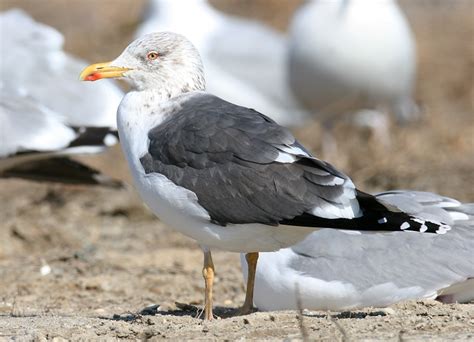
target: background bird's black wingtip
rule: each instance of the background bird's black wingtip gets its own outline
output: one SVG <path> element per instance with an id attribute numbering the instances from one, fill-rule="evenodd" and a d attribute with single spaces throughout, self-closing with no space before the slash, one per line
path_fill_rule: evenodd
<path id="1" fill-rule="evenodd" d="M 1 176 L 5 178 L 19 178 L 28 180 L 66 184 L 79 185 L 101 186 L 114 189 L 122 189 L 126 187 L 125 183 L 120 180 L 112 178 L 91 167 L 66 157 L 57 157 L 55 158 L 41 159 L 29 161 L 15 166 L 2 172 Z"/>

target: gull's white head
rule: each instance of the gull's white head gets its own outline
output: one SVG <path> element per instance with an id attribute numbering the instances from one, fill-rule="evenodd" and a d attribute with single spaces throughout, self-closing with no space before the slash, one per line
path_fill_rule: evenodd
<path id="1" fill-rule="evenodd" d="M 157 90 L 171 97 L 187 92 L 205 89 L 205 83 L 203 67 L 199 53 L 189 40 L 181 35 L 169 32 L 159 32 L 146 35 L 134 41 L 123 51 L 121 55 L 111 62 L 94 64 L 89 66 L 82 71 L 79 79 L 87 81 L 93 81 L 105 78 L 123 78 L 130 82 L 134 89 L 139 91 L 148 90 Z"/>

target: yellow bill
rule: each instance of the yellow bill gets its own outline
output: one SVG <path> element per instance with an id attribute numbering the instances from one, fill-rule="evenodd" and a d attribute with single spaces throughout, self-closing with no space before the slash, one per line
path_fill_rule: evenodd
<path id="1" fill-rule="evenodd" d="M 111 66 L 111 62 L 101 63 L 93 64 L 87 67 L 81 72 L 80 77 L 80 81 L 94 81 L 105 78 L 115 78 L 122 77 L 124 73 L 130 69 L 128 68 Z"/>

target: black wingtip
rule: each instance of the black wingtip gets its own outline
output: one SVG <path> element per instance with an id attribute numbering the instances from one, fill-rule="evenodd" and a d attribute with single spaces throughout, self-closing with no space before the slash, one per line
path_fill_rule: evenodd
<path id="1" fill-rule="evenodd" d="M 55 158 L 42 159 L 25 162 L 3 172 L 1 177 L 10 178 L 19 178 L 29 180 L 51 182 L 66 184 L 87 185 L 91 185 L 102 186 L 116 189 L 120 189 L 126 187 L 122 181 L 111 178 L 90 167 L 79 162 L 65 157 L 57 157 Z"/>
<path id="2" fill-rule="evenodd" d="M 440 222 L 440 223 L 424 220 L 410 216 L 408 220 L 403 222 L 400 226 L 400 230 L 405 231 L 413 231 L 423 233 L 433 233 L 442 235 L 447 233 L 452 228 L 448 225 Z"/>
<path id="3" fill-rule="evenodd" d="M 109 127 L 92 127 L 82 126 L 80 127 L 70 127 L 76 132 L 77 136 L 69 145 L 68 148 L 72 147 L 89 146 L 100 146 L 109 147 L 115 145 L 119 139 L 117 130 Z"/>
<path id="4" fill-rule="evenodd" d="M 423 233 L 427 233 L 444 234 L 452 229 L 450 226 L 442 222 L 435 222 L 417 217 L 415 217 L 407 213 L 402 211 L 398 208 L 384 202 L 372 195 L 357 191 L 357 197 L 361 206 L 362 211 L 367 215 L 372 216 L 378 216 L 377 223 L 382 226 L 386 224 L 391 225 L 393 230 L 397 229 L 404 231 L 413 231 Z"/>
<path id="5" fill-rule="evenodd" d="M 450 226 L 441 222 L 435 222 L 416 217 L 402 211 L 398 208 L 381 201 L 374 196 L 357 190 L 357 196 L 363 215 L 360 219 L 372 221 L 380 230 L 395 231 L 412 231 L 424 233 L 444 234 L 452 228 Z"/>
<path id="6" fill-rule="evenodd" d="M 405 231 L 412 231 L 422 233 L 445 234 L 452 228 L 448 225 L 441 222 L 435 222 L 415 217 L 383 203 L 378 200 L 373 196 L 369 194 L 358 192 L 357 197 L 362 212 L 361 216 L 350 219 L 329 219 L 315 216 L 311 214 L 305 213 L 294 218 L 281 221 L 280 224 L 311 227 L 324 228 L 365 231 L 382 232 Z"/>

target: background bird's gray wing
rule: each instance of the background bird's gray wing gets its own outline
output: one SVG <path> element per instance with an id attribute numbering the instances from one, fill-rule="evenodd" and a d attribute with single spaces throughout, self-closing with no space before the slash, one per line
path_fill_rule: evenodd
<path id="1" fill-rule="evenodd" d="M 192 97 L 175 113 L 170 114 L 170 118 L 149 132 L 149 151 L 140 159 L 147 173 L 157 172 L 164 175 L 175 183 L 196 193 L 199 203 L 207 210 L 214 221 L 224 225 L 228 223 L 260 223 L 277 225 L 281 220 L 293 218 L 316 207 L 323 209 L 350 206 L 355 197 L 355 190 L 352 183 L 346 176 L 334 169 L 331 165 L 310 157 L 296 141 L 290 132 L 254 110 L 234 105 L 214 96 L 203 93 Z"/>
<path id="2" fill-rule="evenodd" d="M 46 107 L 31 97 L 20 94 L 13 89 L 4 89 L 0 87 L 0 124 L 1 128 L 0 143 L 0 158 L 12 158 L 17 155 L 46 153 L 48 155 L 55 153 L 62 155 L 77 153 L 97 153 L 114 144 L 118 141 L 117 131 L 108 127 L 71 126 L 66 123 L 66 118 Z M 81 151 L 72 149 L 81 147 Z"/>
<path id="3" fill-rule="evenodd" d="M 30 97 L 22 95 L 12 90 L 0 88 L 0 127 L 1 131 L 0 138 L 0 157 L 4 158 L 24 151 L 53 151 L 64 148 L 77 136 L 73 129 L 65 124 L 65 118 L 57 113 L 50 110 Z"/>
<path id="4" fill-rule="evenodd" d="M 452 230 L 444 235 L 432 235 L 396 232 L 382 235 L 375 234 L 349 235 L 342 232 L 327 229 L 312 233 L 305 240 L 291 248 L 295 254 L 290 263 L 290 267 L 309 276 L 327 281 L 336 280 L 353 284 L 356 288 L 362 290 L 378 284 L 392 283 L 400 287 L 420 286 L 424 289 L 436 289 L 474 277 L 474 208 L 473 204 L 461 204 L 455 200 L 429 193 L 405 191 L 393 191 L 376 195 L 394 206 L 405 208 L 418 217 L 425 219 L 445 220 L 451 223 Z"/>

